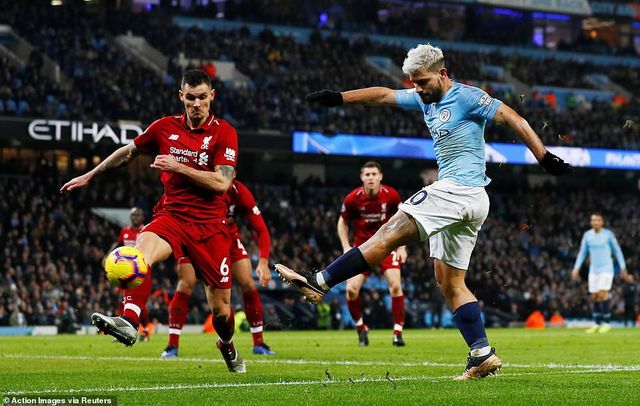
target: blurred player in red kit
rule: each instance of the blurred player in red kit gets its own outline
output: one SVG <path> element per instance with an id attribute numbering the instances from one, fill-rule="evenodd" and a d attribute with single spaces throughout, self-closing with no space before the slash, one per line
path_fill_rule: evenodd
<path id="1" fill-rule="evenodd" d="M 268 267 L 271 242 L 269 232 L 254 197 L 248 188 L 238 180 L 234 180 L 232 185 L 228 192 L 229 204 L 227 215 L 232 241 L 229 255 L 231 270 L 234 281 L 239 284 L 243 295 L 244 308 L 253 338 L 253 353 L 260 355 L 276 355 L 263 340 L 263 308 L 259 293 L 256 288 L 252 273 L 252 266 L 247 252 L 241 240 L 236 216 L 241 213 L 246 217 L 257 236 L 260 255 L 256 273 L 263 287 L 271 280 L 271 273 Z M 179 263 L 179 274 L 180 278 L 176 292 L 170 304 L 169 313 L 169 321 L 170 335 L 168 345 L 161 355 L 162 358 L 168 358 L 177 357 L 181 331 L 186 319 L 189 308 L 189 299 L 195 283 L 195 275 L 193 267 L 188 258 L 180 258 Z"/>
<path id="2" fill-rule="evenodd" d="M 137 207 L 133 207 L 130 212 L 131 226 L 121 228 L 117 241 L 110 247 L 109 252 L 116 248 L 120 246 L 128 246 L 133 247 L 139 234 L 143 228 L 145 217 L 144 212 L 141 208 Z"/>
<path id="3" fill-rule="evenodd" d="M 394 215 L 401 201 L 399 193 L 394 189 L 381 183 L 383 178 L 381 167 L 377 162 L 369 161 L 362 166 L 360 176 L 363 186 L 355 189 L 346 196 L 343 203 L 340 216 L 337 225 L 338 233 L 344 253 L 366 241 L 384 224 Z M 401 283 L 401 264 L 405 262 L 407 255 L 406 248 L 402 246 L 391 252 L 389 256 L 380 263 L 380 271 L 387 281 L 392 301 L 392 311 L 394 326 L 392 344 L 396 346 L 405 346 L 402 334 L 405 312 L 405 303 Z M 369 346 L 368 327 L 363 320 L 360 293 L 361 288 L 365 281 L 368 273 L 362 273 L 347 280 L 346 298 L 349 311 L 356 325 L 360 346 Z M 353 223 L 354 239 L 352 245 L 349 240 L 349 222 Z"/>
<path id="4" fill-rule="evenodd" d="M 163 117 L 153 123 L 131 143 L 118 149 L 92 170 L 67 182 L 61 189 L 63 193 L 87 186 L 94 177 L 107 170 L 128 163 L 137 153 L 151 153 L 156 155 L 151 167 L 160 170 L 164 193 L 150 223 L 143 228 L 135 243 L 149 266 L 149 271 L 142 285 L 125 291 L 124 314 L 118 318 L 96 313 L 92 314 L 92 322 L 103 332 L 113 336 L 125 345 L 133 345 L 136 340 L 140 313 L 151 293 L 151 265 L 167 259 L 172 253 L 176 259 L 188 256 L 206 286 L 206 295 L 214 317 L 213 323 L 218 336 L 217 344 L 230 372 L 246 372 L 245 364 L 233 345 L 234 319 L 230 306 L 231 280 L 228 275 L 229 249 L 231 241 L 226 219 L 227 207 L 226 193 L 232 183 L 237 159 L 237 133 L 231 125 L 211 113 L 210 105 L 216 95 L 208 75 L 200 70 L 188 70 L 183 75 L 178 95 L 186 110 L 183 114 Z"/>

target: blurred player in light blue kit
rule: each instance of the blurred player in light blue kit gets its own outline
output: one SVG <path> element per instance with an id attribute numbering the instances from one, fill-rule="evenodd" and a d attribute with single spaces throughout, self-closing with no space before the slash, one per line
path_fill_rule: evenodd
<path id="1" fill-rule="evenodd" d="M 546 171 L 558 177 L 571 171 L 570 165 L 547 150 L 528 122 L 509 107 L 478 88 L 454 82 L 449 78 L 442 50 L 427 44 L 418 46 L 408 52 L 402 68 L 414 85 L 411 89 L 395 90 L 384 87 L 373 87 L 341 92 L 326 89 L 306 96 L 307 101 L 330 107 L 359 103 L 394 106 L 418 112 L 423 118 L 434 141 L 434 149 L 439 170 L 437 181 L 419 191 L 399 206 L 398 212 L 369 239 L 357 247 L 351 249 L 329 265 L 324 271 L 315 273 L 309 270 L 292 270 L 281 264 L 275 266 L 281 277 L 301 292 L 312 302 L 317 302 L 334 286 L 378 264 L 399 246 L 430 240 L 430 256 L 434 258 L 435 277 L 443 294 L 454 313 L 454 320 L 469 348 L 469 355 L 466 368 L 458 379 L 467 380 L 480 378 L 494 374 L 503 364 L 489 343 L 481 317 L 481 308 L 477 299 L 465 284 L 465 276 L 479 231 L 489 212 L 489 199 L 485 190 L 490 181 L 486 174 L 484 132 L 486 122 L 491 120 L 512 129 L 527 146 Z"/>
<path id="2" fill-rule="evenodd" d="M 605 333 L 611 329 L 609 323 L 611 315 L 609 308 L 609 292 L 612 286 L 614 275 L 614 269 L 612 257 L 613 253 L 621 270 L 620 278 L 629 279 L 623 254 L 613 232 L 603 227 L 604 221 L 602 213 L 593 213 L 590 220 L 592 229 L 585 232 L 582 238 L 579 252 L 571 276 L 574 280 L 579 278 L 579 270 L 588 255 L 590 260 L 588 279 L 588 289 L 593 298 L 593 317 L 596 324 L 587 330 L 587 334 L 596 332 Z"/>

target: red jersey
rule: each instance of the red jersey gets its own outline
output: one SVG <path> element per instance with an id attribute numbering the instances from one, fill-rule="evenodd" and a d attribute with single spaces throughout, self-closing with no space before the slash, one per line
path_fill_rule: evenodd
<path id="1" fill-rule="evenodd" d="M 138 235 L 141 231 L 145 225 L 142 225 L 136 228 L 132 227 L 125 227 L 121 229 L 119 236 L 117 240 L 117 243 L 122 246 L 128 246 L 133 247 L 135 244 Z"/>
<path id="2" fill-rule="evenodd" d="M 348 222 L 352 222 L 354 229 L 354 237 L 353 246 L 359 246 L 375 234 L 376 231 L 394 215 L 401 201 L 400 195 L 395 189 L 385 185 L 381 185 L 380 190 L 375 196 L 369 197 L 363 187 L 358 187 L 348 194 L 344 200 L 341 210 L 341 217 Z"/>
<path id="3" fill-rule="evenodd" d="M 186 114 L 164 117 L 154 122 L 141 134 L 133 140 L 137 149 L 141 152 L 172 155 L 179 162 L 192 168 L 205 171 L 213 171 L 216 165 L 229 165 L 235 167 L 237 159 L 237 135 L 235 129 L 224 120 L 211 115 L 201 128 L 190 129 L 186 122 Z M 162 171 L 161 178 L 164 188 L 164 193 L 156 206 L 158 211 L 167 211 L 181 220 L 191 222 L 224 222 L 227 210 L 227 200 L 226 193 L 221 194 L 198 186 L 183 175 Z"/>
<path id="4" fill-rule="evenodd" d="M 260 252 L 260 258 L 269 258 L 271 241 L 269 232 L 265 222 L 257 205 L 254 197 L 247 187 L 238 180 L 234 180 L 228 192 L 230 201 L 227 216 L 232 237 L 239 238 L 239 232 L 235 218 L 239 212 L 243 212 L 252 227 L 258 235 L 258 244 Z"/>

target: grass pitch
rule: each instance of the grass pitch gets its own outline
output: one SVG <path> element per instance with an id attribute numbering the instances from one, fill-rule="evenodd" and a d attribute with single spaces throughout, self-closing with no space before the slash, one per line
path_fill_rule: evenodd
<path id="1" fill-rule="evenodd" d="M 248 333 L 236 333 L 236 345 L 247 364 L 248 374 L 236 375 L 228 373 L 210 335 L 184 335 L 181 340 L 180 360 L 163 361 L 158 358 L 166 344 L 167 335 L 154 335 L 150 341 L 127 348 L 103 336 L 4 337 L 0 340 L 0 395 L 15 397 L 34 395 L 59 396 L 116 396 L 119 405 L 140 404 L 168 405 L 183 404 L 271 404 L 422 404 L 640 404 L 640 328 L 616 329 L 609 333 L 589 335 L 578 329 L 534 331 L 515 329 L 488 330 L 489 339 L 505 364 L 499 375 L 472 382 L 460 382 L 451 380 L 464 369 L 467 349 L 457 331 L 406 330 L 404 335 L 408 346 L 401 348 L 391 347 L 391 331 L 370 331 L 370 347 L 359 348 L 355 331 L 343 331 L 266 333 L 266 340 L 277 353 L 275 357 L 251 355 L 251 339 Z"/>

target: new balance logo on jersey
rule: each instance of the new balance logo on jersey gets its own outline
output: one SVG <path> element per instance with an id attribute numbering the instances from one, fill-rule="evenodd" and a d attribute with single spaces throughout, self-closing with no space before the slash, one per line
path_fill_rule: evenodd
<path id="1" fill-rule="evenodd" d="M 204 150 L 208 149 L 209 147 L 209 143 L 213 137 L 212 136 L 208 136 L 203 139 L 203 142 L 200 148 Z"/>
<path id="2" fill-rule="evenodd" d="M 224 154 L 225 159 L 235 162 L 236 158 L 236 152 L 234 149 L 227 147 Z"/>
<path id="3" fill-rule="evenodd" d="M 203 152 L 198 155 L 198 165 L 207 165 L 208 163 L 209 157 L 207 153 Z"/>
<path id="4" fill-rule="evenodd" d="M 229 281 L 229 277 L 227 276 L 223 277 L 222 277 L 220 281 L 220 283 L 225 283 Z"/>
<path id="5" fill-rule="evenodd" d="M 179 139 L 179 135 L 177 134 L 171 134 L 168 139 L 171 140 L 177 140 Z"/>

